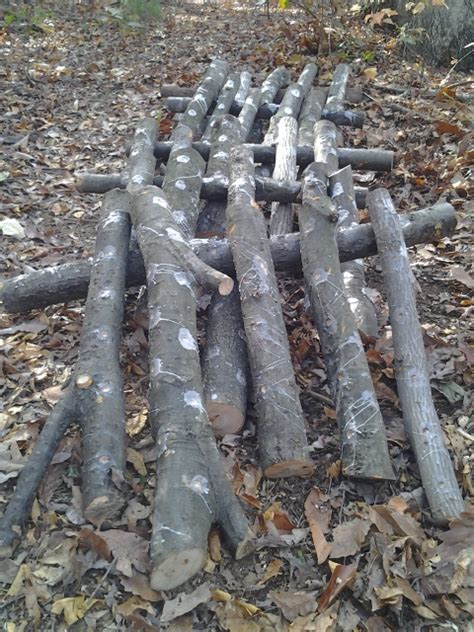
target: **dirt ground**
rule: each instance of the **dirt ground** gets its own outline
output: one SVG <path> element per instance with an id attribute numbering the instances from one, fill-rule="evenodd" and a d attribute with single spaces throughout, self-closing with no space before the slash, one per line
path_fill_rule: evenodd
<path id="1" fill-rule="evenodd" d="M 396 392 L 390 332 L 379 263 L 375 256 L 368 263 L 369 285 L 379 313 L 380 339 L 367 342 L 367 353 L 387 429 L 396 482 L 378 484 L 345 480 L 340 475 L 339 438 L 329 394 L 318 338 L 308 313 L 301 279 L 279 276 L 283 307 L 316 473 L 312 479 L 264 480 L 258 466 L 253 409 L 241 437 L 226 437 L 221 445 L 225 468 L 262 543 L 255 554 L 236 563 L 213 533 L 211 554 L 203 572 L 175 591 L 157 593 L 149 587 L 148 545 L 155 473 L 155 454 L 147 422 L 147 332 L 136 289 L 128 292 L 121 360 L 125 379 L 128 443 L 127 480 L 130 500 L 122 517 L 106 530 L 97 531 L 81 516 L 80 429 L 72 428 L 63 439 L 34 504 L 25 535 L 11 559 L 0 561 L 1 620 L 7 630 L 228 630 L 232 632 L 362 630 L 470 630 L 474 592 L 472 548 L 474 511 L 468 503 L 463 517 L 442 530 L 431 522 L 414 459 L 405 434 Z M 336 63 L 351 62 L 351 85 L 362 85 L 367 123 L 363 130 L 344 129 L 344 145 L 395 150 L 395 168 L 390 174 L 356 173 L 356 184 L 388 187 L 400 214 L 446 200 L 455 207 L 459 223 L 452 237 L 410 249 L 410 259 L 419 286 L 418 307 L 430 369 L 434 399 L 460 486 L 467 501 L 472 491 L 473 402 L 472 397 L 472 236 L 469 170 L 473 155 L 472 106 L 473 84 L 466 75 L 434 70 L 402 57 L 392 32 L 348 18 L 329 29 L 330 41 L 320 39 L 320 24 L 301 12 L 276 10 L 248 4 L 179 4 L 165 8 L 160 19 L 143 30 L 125 24 L 108 11 L 56 2 L 0 26 L 0 78 L 2 85 L 0 180 L 1 271 L 4 278 L 34 269 L 89 257 L 93 252 L 100 196 L 75 192 L 75 173 L 121 173 L 126 163 L 125 148 L 142 116 L 160 116 L 160 136 L 166 140 L 173 124 L 160 96 L 162 84 L 196 85 L 214 57 L 227 59 L 235 70 L 249 69 L 257 86 L 276 65 L 287 65 L 295 81 L 307 61 L 319 65 L 318 85 L 329 85 Z M 0 503 L 6 504 L 43 424 L 70 376 L 77 354 L 84 302 L 74 302 L 18 315 L 0 314 Z M 331 553 L 322 560 L 321 545 L 327 544 Z"/>

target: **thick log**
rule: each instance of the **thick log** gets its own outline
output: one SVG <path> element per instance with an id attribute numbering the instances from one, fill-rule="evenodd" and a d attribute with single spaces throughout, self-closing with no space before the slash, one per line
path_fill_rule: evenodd
<path id="1" fill-rule="evenodd" d="M 238 116 L 241 127 L 241 138 L 242 142 L 247 141 L 257 116 L 261 95 L 261 89 L 257 88 L 252 88 L 249 93 Z"/>
<path id="2" fill-rule="evenodd" d="M 5 312 L 10 313 L 24 312 L 54 304 L 81 299 L 86 296 L 91 272 L 91 260 L 86 260 L 49 267 L 13 277 L 0 282 L 0 305 Z M 405 241 L 407 246 L 438 241 L 454 232 L 457 223 L 454 208 L 449 204 L 444 203 L 400 216 Z M 371 224 L 365 224 L 336 233 L 340 261 L 344 262 L 377 254 L 376 242 Z M 275 271 L 296 273 L 301 273 L 300 243 L 300 233 L 271 237 L 270 245 Z M 234 274 L 233 262 L 227 239 L 192 239 L 191 244 L 194 251 L 205 263 L 227 274 Z M 126 284 L 130 287 L 143 284 L 145 277 L 142 258 L 138 251 L 132 249 L 129 253 Z"/>
<path id="3" fill-rule="evenodd" d="M 270 120 L 268 131 L 265 135 L 264 140 L 264 145 L 275 145 L 278 137 L 278 128 L 279 120 L 284 117 L 290 116 L 297 119 L 299 115 L 304 98 L 308 94 L 318 70 L 315 64 L 311 63 L 306 65 L 298 80 L 298 82 L 289 86 L 286 91 L 278 111 L 274 114 Z"/>
<path id="4" fill-rule="evenodd" d="M 346 64 L 338 64 L 336 67 L 331 84 L 329 88 L 326 102 L 325 109 L 331 111 L 344 109 L 344 104 L 346 88 L 350 72 L 350 67 Z"/>
<path id="5" fill-rule="evenodd" d="M 298 145 L 302 147 L 310 147 L 312 151 L 314 140 L 314 126 L 321 118 L 322 111 L 326 98 L 325 93 L 319 88 L 312 88 L 305 98 L 301 110 L 299 118 Z"/>
<path id="6" fill-rule="evenodd" d="M 246 553 L 251 537 L 247 522 L 222 468 L 219 455 L 203 403 L 196 323 L 195 274 L 189 264 L 194 256 L 190 250 L 187 257 L 182 256 L 188 245 L 173 217 L 172 211 L 162 191 L 155 187 L 146 187 L 134 200 L 132 216 L 147 274 L 148 306 L 150 317 L 149 341 L 150 347 L 150 419 L 158 448 L 155 502 L 150 550 L 152 562 L 151 585 L 155 590 L 168 590 L 177 587 L 195 575 L 205 565 L 209 531 L 212 523 L 219 522 L 238 558 Z"/>
<path id="7" fill-rule="evenodd" d="M 389 150 L 348 148 L 338 148 L 337 152 L 339 163 L 341 168 L 350 164 L 354 170 L 382 171 L 391 171 L 393 166 L 394 156 L 394 152 Z M 274 163 L 275 159 L 275 147 L 255 144 L 248 146 L 254 155 L 256 163 Z M 297 156 L 297 162 L 299 166 L 303 168 L 309 165 L 314 159 L 313 149 L 308 147 L 298 147 Z M 171 147 L 171 143 L 167 142 L 159 142 L 155 144 L 155 156 L 160 159 L 166 160 L 169 155 Z M 204 143 L 194 143 L 193 146 L 206 160 L 209 155 L 209 146 Z"/>
<path id="8" fill-rule="evenodd" d="M 180 125 L 184 125 L 192 130 L 194 137 L 198 136 L 200 124 L 210 108 L 223 86 L 229 71 L 229 64 L 225 61 L 217 59 L 212 62 L 201 83 L 186 108 L 178 125 L 173 131 L 171 138 L 174 140 L 176 132 Z"/>
<path id="9" fill-rule="evenodd" d="M 301 233 L 301 255 L 304 275 L 309 291 L 309 298 L 326 365 L 342 443 L 342 470 L 344 475 L 352 477 L 391 480 L 395 478 L 390 461 L 383 419 L 379 408 L 363 346 L 347 299 L 345 295 L 336 242 L 337 218 L 337 209 L 327 194 L 328 177 L 337 162 L 335 147 L 336 131 L 334 125 L 327 121 L 321 121 L 315 125 L 315 162 L 306 169 L 303 190 L 303 204 L 298 215 Z"/>
<path id="10" fill-rule="evenodd" d="M 209 118 L 206 129 L 201 138 L 201 142 L 205 142 L 210 143 L 213 129 L 215 127 L 221 116 L 226 114 L 230 111 L 232 103 L 233 103 L 240 84 L 240 77 L 239 73 L 232 73 L 227 80 L 222 89 L 217 100 L 216 106 L 212 114 Z"/>
<path id="11" fill-rule="evenodd" d="M 160 92 L 162 97 L 192 97 L 196 91 L 196 87 L 186 87 L 170 84 L 161 85 Z M 361 86 L 355 86 L 346 88 L 345 98 L 347 102 L 355 104 L 361 103 L 363 100 L 363 91 Z M 279 89 L 273 98 L 273 103 L 280 104 L 286 91 L 284 89 Z M 328 87 L 318 88 L 323 92 L 326 99 L 329 89 Z"/>
<path id="12" fill-rule="evenodd" d="M 112 191 L 105 196 L 97 236 L 95 256 L 89 267 L 90 279 L 78 359 L 72 378 L 62 397 L 49 416 L 26 464 L 19 476 L 16 488 L 0 521 L 0 554 L 8 555 L 29 515 L 30 508 L 43 477 L 65 431 L 73 421 L 81 422 L 83 433 L 83 483 L 82 487 L 84 515 L 97 525 L 107 518 L 113 518 L 123 505 L 124 498 L 115 482 L 124 476 L 125 457 L 124 446 L 125 418 L 119 357 L 119 350 L 123 312 L 125 276 L 130 230 L 129 208 L 130 195 L 123 191 Z"/>
<path id="13" fill-rule="evenodd" d="M 130 194 L 134 194 L 143 186 L 151 183 L 155 172 L 156 162 L 152 149 L 157 135 L 157 124 L 155 119 L 147 118 L 140 121 L 137 125 L 130 151 L 127 165 L 120 179 L 123 182 Z"/>
<path id="14" fill-rule="evenodd" d="M 297 146 L 298 122 L 291 116 L 286 116 L 278 119 L 278 126 L 276 135 L 277 141 L 275 163 L 273 174 L 273 179 L 287 181 L 296 180 L 297 174 L 296 154 Z M 282 203 L 274 202 L 271 206 L 270 231 L 270 235 L 274 235 L 290 233 L 293 231 L 293 225 L 294 215 L 292 203 Z"/>
<path id="15" fill-rule="evenodd" d="M 248 342 L 249 361 L 251 369 L 257 416 L 257 429 L 260 459 L 265 476 L 276 478 L 298 475 L 303 476 L 311 474 L 314 468 L 310 460 L 305 430 L 305 425 L 289 351 L 287 337 L 264 219 L 254 200 L 253 159 L 251 152 L 242 146 L 236 146 L 231 154 L 229 201 L 226 212 L 227 220 L 227 232 L 238 279 L 245 330 Z"/>
<path id="16" fill-rule="evenodd" d="M 395 375 L 405 427 L 415 455 L 432 515 L 435 521 L 444 524 L 451 518 L 456 517 L 463 511 L 464 505 L 433 401 L 421 328 L 416 309 L 416 301 L 409 262 L 400 221 L 387 190 L 379 189 L 370 193 L 368 199 L 369 213 L 373 223 L 387 296 L 395 357 Z"/>
<path id="17" fill-rule="evenodd" d="M 372 302 L 367 294 L 364 269 L 364 262 L 361 258 L 341 264 L 341 270 L 346 295 L 358 329 L 366 335 L 376 337 L 378 333 L 378 326 L 376 313 Z M 333 173 L 330 177 L 330 190 L 332 199 L 335 204 L 338 215 L 338 228 L 348 228 L 359 223 L 358 213 L 356 205 L 351 166 L 347 166 Z"/>
<path id="18" fill-rule="evenodd" d="M 206 326 L 206 343 L 202 358 L 205 406 L 215 434 L 221 436 L 239 432 L 244 424 L 247 404 L 247 386 L 248 364 L 246 343 L 241 311 L 239 294 L 236 288 L 229 296 L 224 297 L 215 293 L 211 299 Z M 239 121 L 230 114 L 220 119 L 214 131 L 207 171 L 207 176 L 220 176 L 228 182 L 230 154 L 231 148 L 241 140 L 241 131 Z M 199 217 L 198 232 L 224 237 L 225 231 L 225 200 L 209 201 L 203 209 Z"/>

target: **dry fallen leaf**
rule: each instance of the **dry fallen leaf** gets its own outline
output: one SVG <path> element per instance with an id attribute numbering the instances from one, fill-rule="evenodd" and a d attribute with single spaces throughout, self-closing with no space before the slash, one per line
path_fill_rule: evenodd
<path id="1" fill-rule="evenodd" d="M 339 558 L 353 555 L 359 552 L 370 529 L 371 523 L 367 520 L 356 518 L 336 527 L 333 531 L 333 541 L 330 554 L 331 558 Z"/>
<path id="2" fill-rule="evenodd" d="M 358 562 L 345 566 L 337 564 L 335 565 L 326 588 L 318 600 L 318 606 L 320 611 L 325 610 L 345 587 L 349 586 L 355 577 L 358 566 Z"/>
<path id="3" fill-rule="evenodd" d="M 332 512 L 329 503 L 329 497 L 314 486 L 304 504 L 305 514 L 309 524 L 313 542 L 316 552 L 318 563 L 321 564 L 328 558 L 331 550 L 331 544 L 327 542 L 324 533 L 327 531 Z"/>
<path id="4" fill-rule="evenodd" d="M 207 603 L 211 598 L 211 591 L 208 583 L 204 583 L 199 586 L 193 591 L 190 593 L 181 592 L 173 599 L 165 601 L 161 616 L 161 620 L 163 623 L 168 622 L 191 611 L 199 605 L 203 603 Z"/>
<path id="5" fill-rule="evenodd" d="M 271 598 L 281 610 L 285 618 L 291 622 L 298 616 L 303 616 L 316 610 L 317 604 L 314 591 L 310 593 L 298 592 L 291 592 L 277 591 L 273 590 L 269 594 Z"/>

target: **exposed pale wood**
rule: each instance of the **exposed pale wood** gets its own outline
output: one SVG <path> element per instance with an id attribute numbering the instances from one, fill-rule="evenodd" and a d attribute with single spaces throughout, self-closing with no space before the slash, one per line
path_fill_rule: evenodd
<path id="1" fill-rule="evenodd" d="M 274 272 L 264 219 L 254 200 L 253 157 L 248 149 L 238 145 L 232 152 L 230 177 L 229 202 L 227 207 L 228 235 L 239 285 L 254 390 L 260 458 L 265 475 L 269 477 L 280 477 L 311 474 L 314 469 L 309 457 L 303 416 L 289 352 L 287 336 L 280 303 L 276 277 Z"/>
<path id="2" fill-rule="evenodd" d="M 315 126 L 315 162 L 306 169 L 304 177 L 303 203 L 299 213 L 299 221 L 301 233 L 301 255 L 304 275 L 309 292 L 310 303 L 326 364 L 342 443 L 342 470 L 345 476 L 373 479 L 395 479 L 390 461 L 383 419 L 379 408 L 363 346 L 347 299 L 345 295 L 336 242 L 337 210 L 327 193 L 328 178 L 337 168 L 336 133 L 334 125 L 328 121 L 320 121 Z"/>
<path id="3" fill-rule="evenodd" d="M 432 515 L 436 522 L 444 523 L 463 512 L 464 505 L 448 451 L 445 444 L 437 413 L 433 402 L 421 328 L 416 309 L 416 302 L 408 256 L 399 219 L 388 191 L 384 189 L 377 189 L 369 194 L 368 205 L 378 247 L 388 302 L 395 357 L 395 375 L 405 427 L 413 449 Z"/>
<path id="4" fill-rule="evenodd" d="M 84 298 L 87 293 L 91 269 L 91 261 L 79 261 L 41 269 L 11 278 L 0 282 L 0 305 L 6 313 L 24 312 L 56 303 Z M 403 215 L 400 219 L 407 246 L 436 241 L 453 233 L 456 226 L 456 218 L 453 207 L 449 204 L 443 203 Z M 340 262 L 376 255 L 377 251 L 373 230 L 371 224 L 364 224 L 336 233 Z M 300 245 L 300 233 L 276 236 L 269 239 L 273 262 L 276 270 L 297 273 L 301 272 Z M 227 240 L 215 239 L 192 239 L 191 244 L 194 251 L 205 263 L 226 273 L 234 274 L 232 258 Z M 141 255 L 135 250 L 130 250 L 129 255 L 126 284 L 129 288 L 143 283 L 145 277 Z"/>

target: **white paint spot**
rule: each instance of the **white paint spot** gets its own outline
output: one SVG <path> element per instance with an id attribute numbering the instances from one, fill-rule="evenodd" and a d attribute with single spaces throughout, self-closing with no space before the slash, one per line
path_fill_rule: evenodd
<path id="1" fill-rule="evenodd" d="M 168 205 L 165 199 L 159 196 L 154 196 L 152 199 L 152 203 L 155 204 L 159 205 L 163 207 L 168 208 Z"/>
<path id="2" fill-rule="evenodd" d="M 115 292 L 113 289 L 109 288 L 105 288 L 99 292 L 98 297 L 98 298 L 103 299 L 111 299 L 115 296 Z"/>
<path id="3" fill-rule="evenodd" d="M 201 495 L 209 493 L 209 484 L 207 478 L 201 475 L 195 475 L 192 479 L 188 479 L 184 474 L 182 478 L 183 483 L 193 491 Z"/>
<path id="4" fill-rule="evenodd" d="M 170 239 L 183 243 L 185 243 L 185 240 L 180 232 L 173 228 L 169 227 L 166 228 L 166 233 Z"/>
<path id="5" fill-rule="evenodd" d="M 195 339 L 187 328 L 179 328 L 178 339 L 180 343 L 183 348 L 189 350 L 198 351 L 197 343 Z"/>
<path id="6" fill-rule="evenodd" d="M 205 412 L 202 402 L 201 397 L 198 392 L 194 391 L 186 391 L 184 394 L 184 400 L 186 405 L 195 408 L 199 409 L 201 412 Z"/>
<path id="7" fill-rule="evenodd" d="M 211 396 L 211 400 L 215 401 L 216 400 L 218 399 L 218 395 L 214 393 Z"/>
<path id="8" fill-rule="evenodd" d="M 287 106 L 283 108 L 284 113 L 288 115 L 292 115 L 292 108 Z"/>
<path id="9" fill-rule="evenodd" d="M 222 151 L 217 151 L 213 156 L 214 159 L 219 159 L 226 160 L 230 157 L 229 156 L 228 152 Z"/>
<path id="10" fill-rule="evenodd" d="M 139 184 L 143 183 L 144 179 L 143 175 L 137 174 L 136 175 L 132 177 L 132 182 L 138 184 Z"/>
<path id="11" fill-rule="evenodd" d="M 187 163 L 190 161 L 190 157 L 186 155 L 180 155 L 175 159 L 180 163 Z"/>
<path id="12" fill-rule="evenodd" d="M 344 190 L 342 185 L 340 182 L 336 182 L 336 184 L 334 185 L 332 194 L 334 198 L 335 197 L 344 194 Z"/>
<path id="13" fill-rule="evenodd" d="M 182 180 L 177 180 L 175 184 L 175 187 L 180 190 L 184 190 L 186 189 L 186 185 L 184 181 Z"/>
<path id="14" fill-rule="evenodd" d="M 189 110 L 188 114 L 190 117 L 194 117 L 198 114 L 197 113 L 194 109 L 190 109 L 192 110 Z"/>
<path id="15" fill-rule="evenodd" d="M 111 212 L 103 222 L 103 226 L 104 228 L 110 225 L 111 224 L 120 222 L 123 218 L 123 215 L 124 211 L 115 210 Z"/>
<path id="16" fill-rule="evenodd" d="M 187 287 L 189 290 L 193 291 L 192 284 L 192 280 L 189 274 L 185 272 L 178 271 L 173 273 L 174 278 L 179 285 Z"/>
<path id="17" fill-rule="evenodd" d="M 292 89 L 291 91 L 291 95 L 295 97 L 299 97 L 300 95 L 300 91 L 297 89 Z"/>
<path id="18" fill-rule="evenodd" d="M 220 142 L 224 142 L 228 141 L 228 136 L 224 134 L 222 134 L 218 137 L 218 141 Z"/>
<path id="19" fill-rule="evenodd" d="M 218 110 L 222 110 L 225 109 L 225 105 L 224 103 L 220 103 L 217 107 Z"/>

